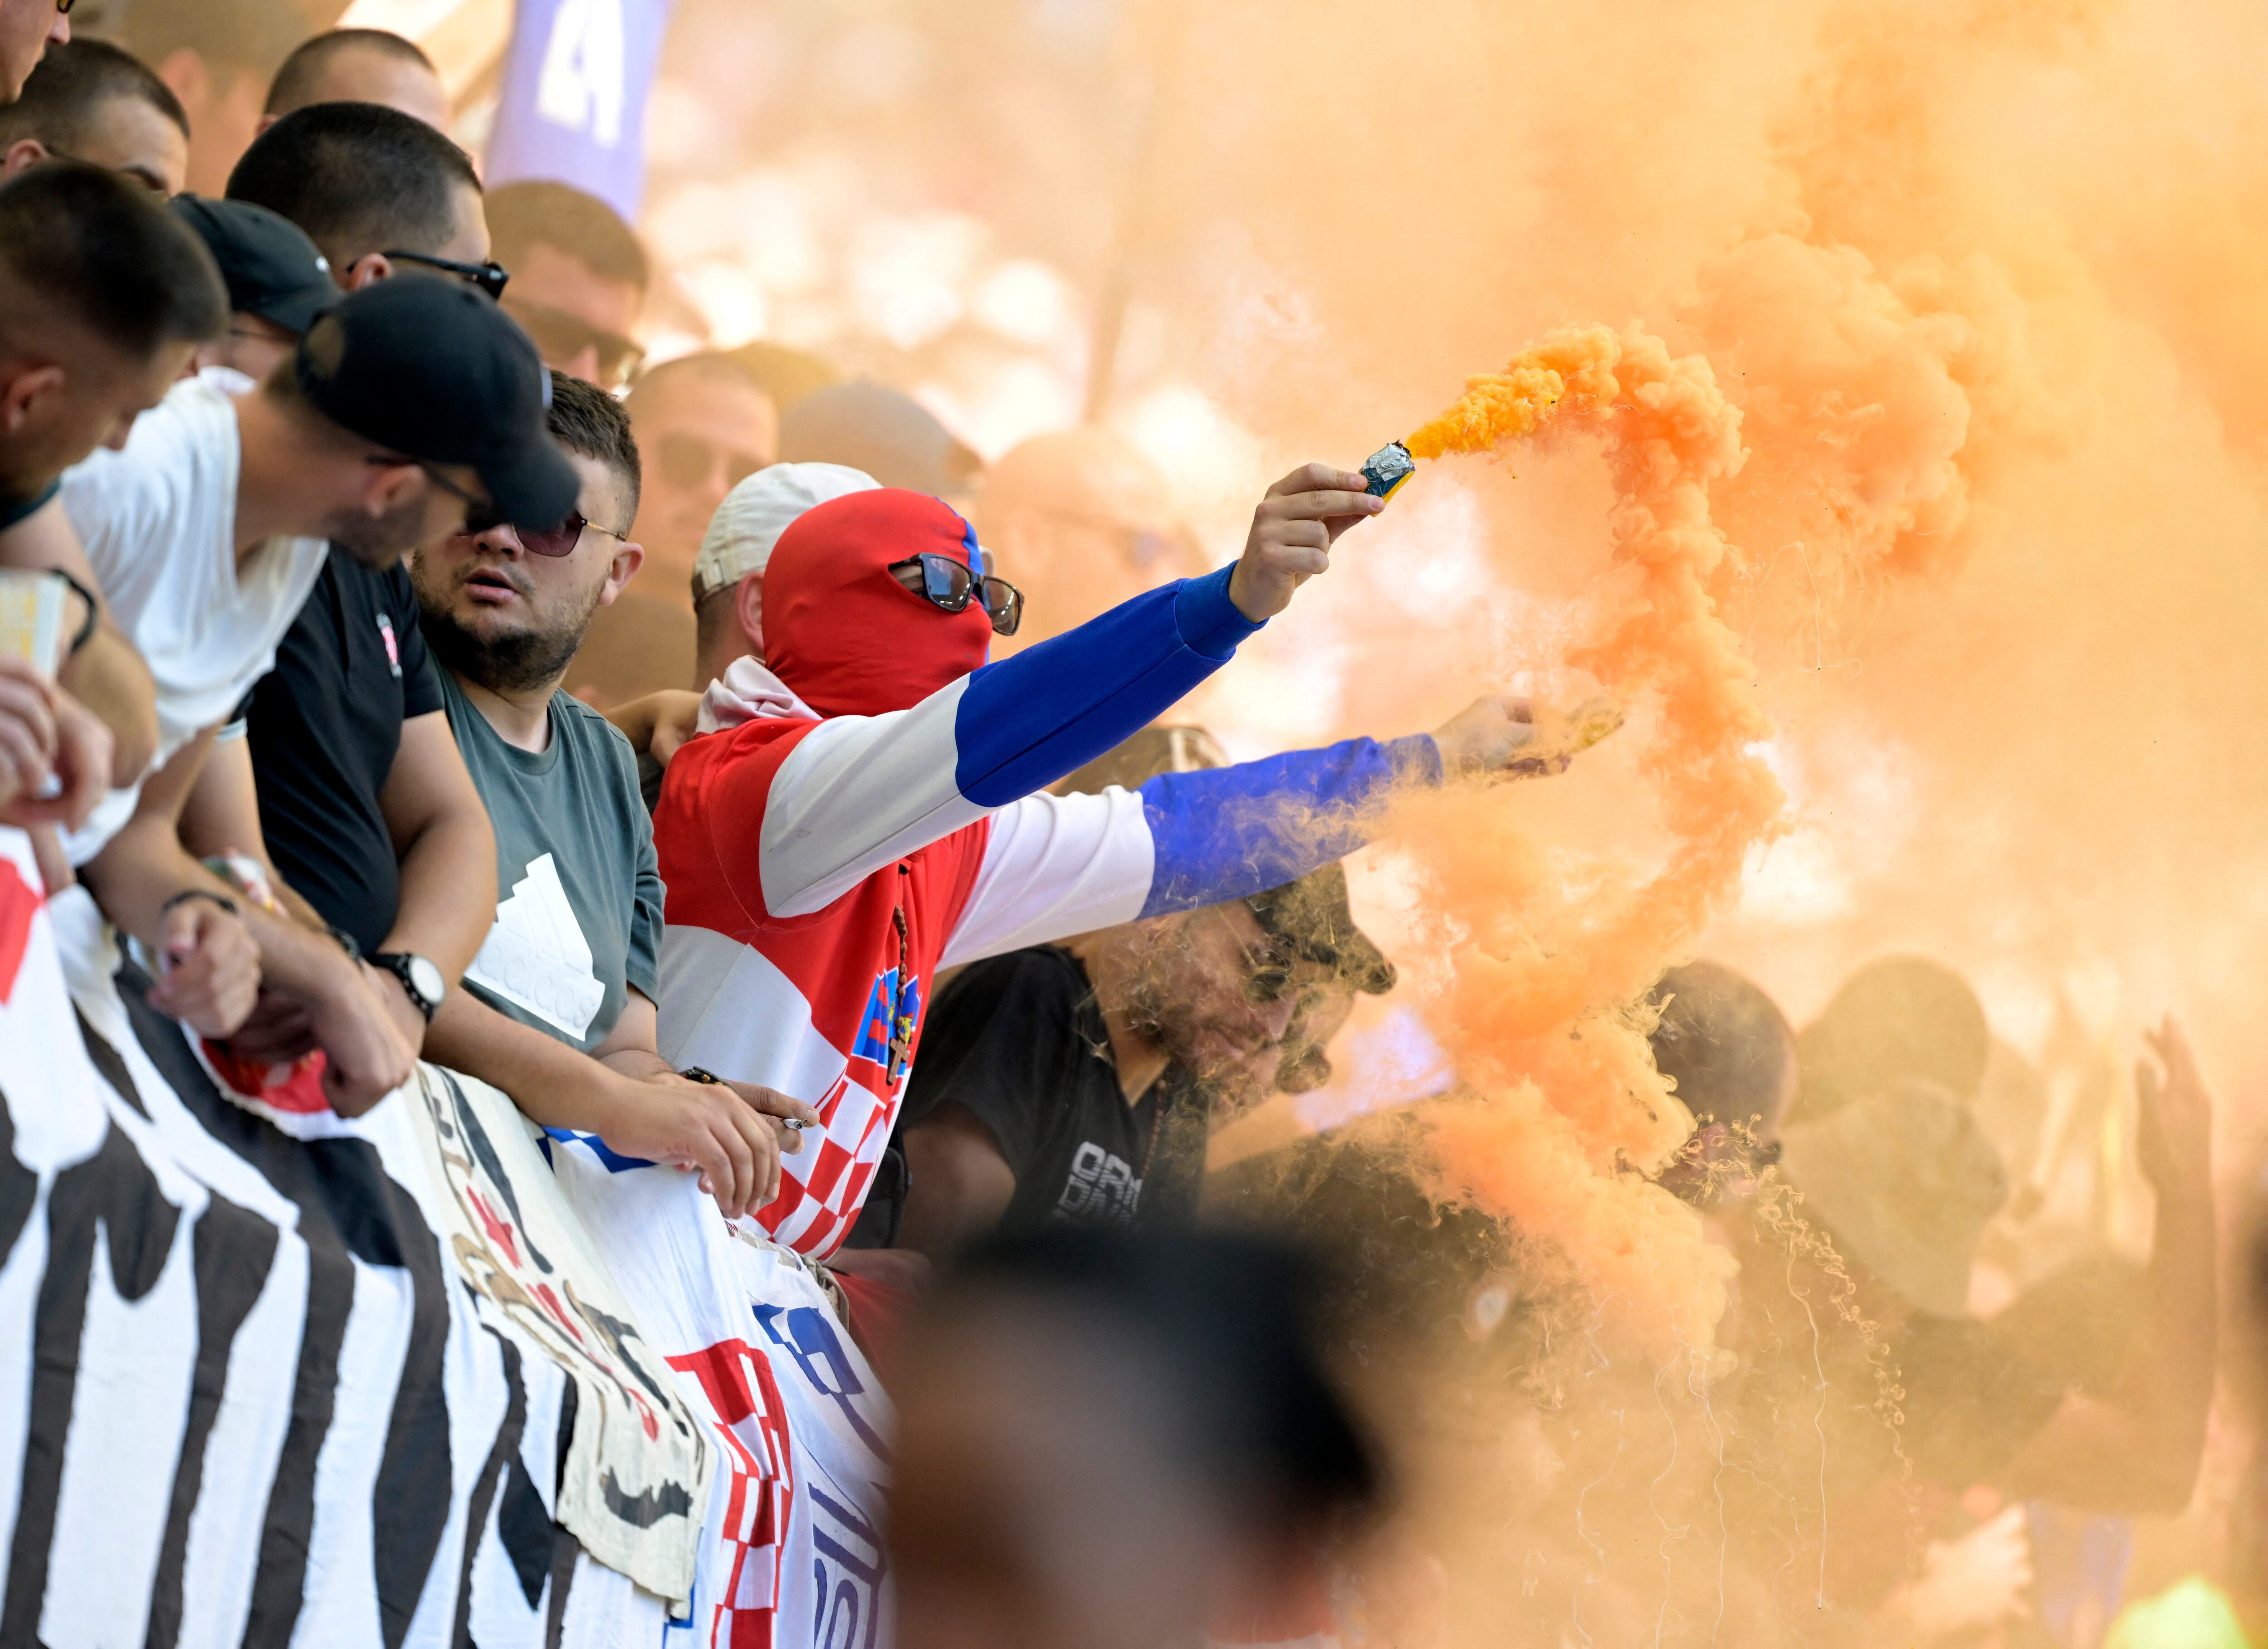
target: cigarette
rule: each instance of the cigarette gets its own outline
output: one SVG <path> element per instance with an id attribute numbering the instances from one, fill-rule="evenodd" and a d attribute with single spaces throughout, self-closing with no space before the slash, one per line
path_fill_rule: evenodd
<path id="1" fill-rule="evenodd" d="M 785 1129 L 799 1133 L 805 1130 L 807 1125 L 804 1120 L 793 1117 L 780 1117 L 775 1119 Z"/>

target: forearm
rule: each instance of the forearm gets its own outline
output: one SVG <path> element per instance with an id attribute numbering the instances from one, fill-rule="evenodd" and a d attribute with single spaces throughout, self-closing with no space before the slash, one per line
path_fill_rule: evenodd
<path id="1" fill-rule="evenodd" d="M 2202 1191 L 2193 1199 L 2161 1196 L 2149 1278 L 2149 1300 L 2113 1394 L 2107 1402 L 2073 1396 L 2011 1465 L 2004 1488 L 2024 1498 L 2050 1498 L 2103 1513 L 2171 1515 L 2183 1510 L 2191 1495 L 2203 1449 L 2213 1379 L 2217 1301 L 2213 1227 L 2209 1199 Z"/>
<path id="2" fill-rule="evenodd" d="M 1145 818 L 1155 848 L 1152 884 L 1140 913 L 1145 917 L 1199 907 L 1278 887 L 1365 845 L 1375 823 L 1377 805 L 1399 784 L 1438 784 L 1442 776 L 1441 755 L 1431 736 L 1420 734 L 1385 742 L 1359 739 L 1218 769 L 1160 775 L 1140 787 Z"/>
<path id="3" fill-rule="evenodd" d="M 453 988 L 478 951 L 496 917 L 495 841 L 485 814 L 468 817 L 446 815 L 421 832 L 400 859 L 400 893 L 396 918 L 383 949 L 425 956 L 433 961 Z"/>
<path id="4" fill-rule="evenodd" d="M 165 902 L 185 889 L 200 889 L 225 897 L 240 908 L 245 902 L 236 892 L 183 850 L 168 818 L 136 817 L 77 872 L 108 920 L 147 946 L 156 943 Z"/>
<path id="5" fill-rule="evenodd" d="M 576 1048 L 509 1018 L 464 989 L 451 990 L 426 1031 L 423 1053 L 429 1061 L 468 1074 L 504 1091 L 529 1119 L 541 1126 L 602 1134 L 619 1119 L 620 1107 L 606 1081 L 607 1067 Z"/>
<path id="6" fill-rule="evenodd" d="M 112 786 L 123 789 L 142 777 L 156 753 L 158 735 L 152 681 L 144 659 L 105 618 L 84 647 L 70 658 L 58 674 L 58 681 L 109 728 L 113 737 Z"/>

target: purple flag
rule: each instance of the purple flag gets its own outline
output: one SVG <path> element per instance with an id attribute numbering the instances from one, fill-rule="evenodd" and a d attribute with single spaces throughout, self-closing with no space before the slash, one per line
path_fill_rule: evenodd
<path id="1" fill-rule="evenodd" d="M 491 185 L 519 180 L 553 180 L 570 183 L 603 199 L 635 224 L 644 188 L 644 123 L 672 0 L 517 0 L 514 29 L 504 63 L 496 124 L 488 151 L 486 178 Z"/>

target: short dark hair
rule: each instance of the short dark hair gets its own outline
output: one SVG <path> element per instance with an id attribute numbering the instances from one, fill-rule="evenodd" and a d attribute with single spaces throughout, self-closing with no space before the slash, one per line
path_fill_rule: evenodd
<path id="1" fill-rule="evenodd" d="M 50 47 L 28 77 L 16 103 L 0 108 L 0 149 L 26 138 L 37 139 L 51 151 L 66 156 L 82 148 L 93 129 L 101 106 L 116 97 L 136 98 L 152 106 L 187 137 L 188 119 L 174 92 L 143 63 L 116 46 L 94 39 L 75 39 Z"/>
<path id="2" fill-rule="evenodd" d="M 1746 976 L 1720 963 L 1699 960 L 1669 970 L 1650 994 L 1660 1014 L 1649 1040 L 1657 1070 L 1675 1081 L 1677 1097 L 1699 1121 L 1745 1125 L 1753 1117 L 1761 1118 L 1760 1131 L 1767 1137 L 1775 1132 L 1786 1103 L 1797 1046 L 1793 1028 L 1771 997 Z"/>
<path id="3" fill-rule="evenodd" d="M 563 451 L 606 464 L 624 485 L 633 521 L 641 491 L 641 460 L 628 416 L 615 398 L 587 381 L 555 372 L 551 378 L 551 398 L 547 421 L 550 434 Z"/>
<path id="4" fill-rule="evenodd" d="M 394 249 L 432 253 L 447 245 L 456 230 L 455 191 L 465 187 L 478 192 L 482 187 L 470 158 L 453 141 L 420 120 L 385 106 L 356 101 L 313 104 L 281 117 L 251 144 L 230 176 L 226 196 L 267 207 L 300 225 L 341 273 L 361 255 Z"/>
<path id="5" fill-rule="evenodd" d="M 413 63 L 438 75 L 429 55 L 416 43 L 392 32 L 372 28 L 334 28 L 303 40 L 284 60 L 270 85 L 263 112 L 275 116 L 307 106 L 315 100 L 311 95 L 335 58 L 350 50 L 364 49 L 399 62 Z"/>
<path id="6" fill-rule="evenodd" d="M 120 41 L 147 64 L 158 65 L 175 51 L 190 49 L 209 62 L 235 70 L 232 79 L 251 74 L 264 83 L 310 30 L 307 20 L 286 0 L 133 0 L 120 32 Z"/>
<path id="7" fill-rule="evenodd" d="M 126 354 L 146 360 L 166 343 L 216 337 L 227 323 L 228 301 L 219 272 L 201 239 L 145 188 L 100 167 L 66 159 L 34 167 L 0 185 L 0 291 L 14 288 L 0 313 L 29 298 L 43 301 L 101 335 Z"/>
<path id="8" fill-rule="evenodd" d="M 487 195 L 486 209 L 494 255 L 508 269 L 518 267 L 534 245 L 549 245 L 568 254 L 599 276 L 634 284 L 642 293 L 650 284 L 651 269 L 645 249 L 629 225 L 605 201 L 559 181 L 536 180 L 501 184 Z"/>

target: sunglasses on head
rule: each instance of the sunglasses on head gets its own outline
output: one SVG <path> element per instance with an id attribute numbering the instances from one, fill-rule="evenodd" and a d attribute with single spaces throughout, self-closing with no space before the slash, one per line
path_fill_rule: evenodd
<path id="1" fill-rule="evenodd" d="M 477 265 L 404 250 L 390 250 L 382 254 L 387 258 L 414 263 L 453 276 L 473 285 L 493 300 L 500 299 L 510 277 L 504 267 L 493 260 Z"/>
<path id="2" fill-rule="evenodd" d="M 997 576 L 976 574 L 967 564 L 941 553 L 925 552 L 890 566 L 893 573 L 918 565 L 922 580 L 921 594 L 933 605 L 950 615 L 964 611 L 974 599 L 980 599 L 996 635 L 1012 636 L 1020 625 L 1024 598 L 1016 587 Z"/>
<path id="3" fill-rule="evenodd" d="M 531 554 L 556 558 L 566 556 L 575 550 L 585 526 L 621 541 L 627 535 L 591 522 L 578 512 L 571 512 L 560 525 L 548 529 L 513 528 L 521 547 Z M 468 511 L 464 531 L 465 535 L 476 537 L 501 526 L 512 525 L 486 507 Z"/>
<path id="4" fill-rule="evenodd" d="M 615 387 L 632 376 L 644 359 L 645 349 L 633 340 L 594 326 L 565 311 L 515 297 L 504 308 L 523 328 L 547 361 L 570 360 L 587 348 L 594 351 L 596 364 L 593 379 L 603 387 Z"/>

